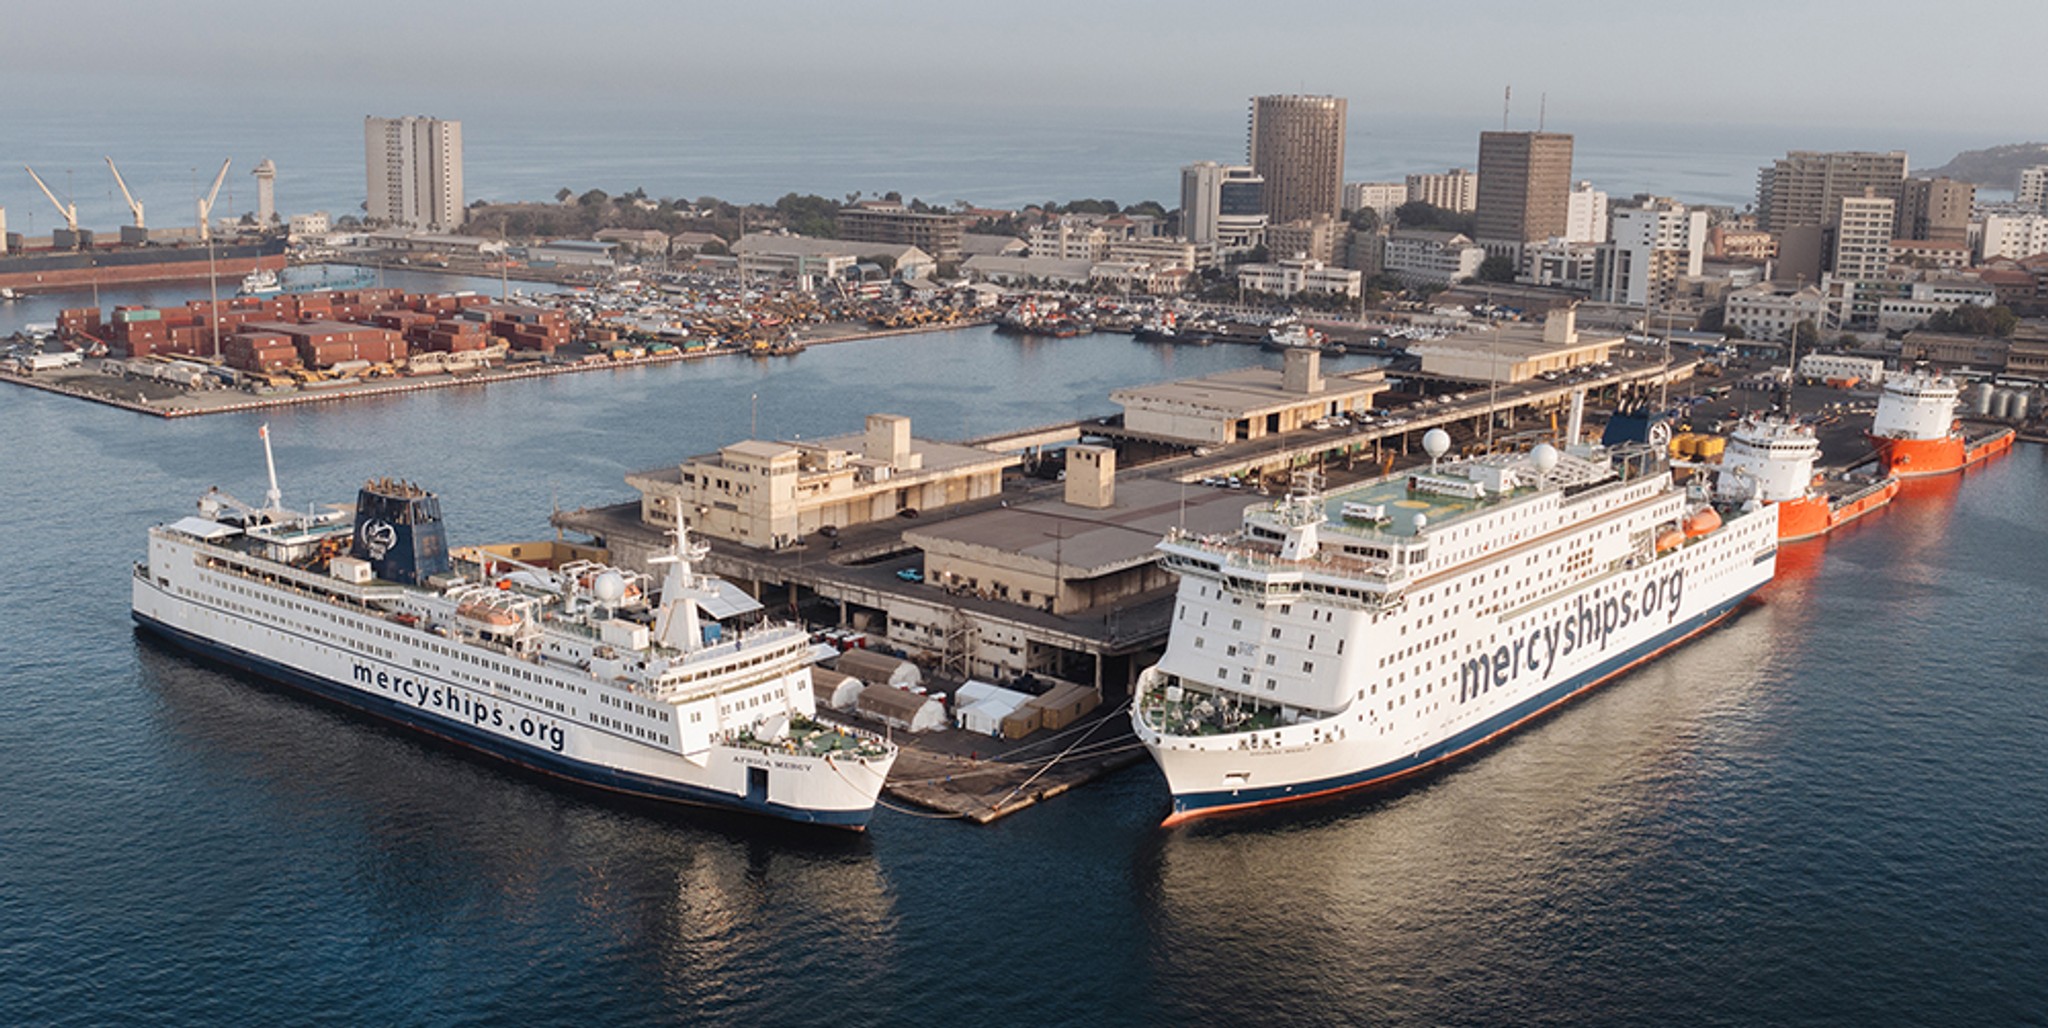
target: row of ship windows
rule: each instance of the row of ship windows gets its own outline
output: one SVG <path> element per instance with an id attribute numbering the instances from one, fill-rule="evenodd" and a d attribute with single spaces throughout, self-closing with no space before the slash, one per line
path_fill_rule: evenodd
<path id="1" fill-rule="evenodd" d="M 236 582 L 217 576 L 210 576 L 217 587 L 267 605 L 308 614 L 325 613 L 308 604 L 285 599 L 243 586 Z M 396 659 L 390 650 L 358 640 L 348 639 L 315 624 L 303 624 L 294 626 L 302 631 L 351 648 L 365 650 L 386 660 Z M 253 618 L 270 618 L 281 621 L 281 615 L 227 600 L 207 598 L 212 602 Z M 196 601 L 202 599 L 195 594 L 181 587 L 178 592 Z"/>
<path id="2" fill-rule="evenodd" d="M 598 698 L 600 703 L 618 707 L 643 717 L 668 722 L 671 712 L 642 705 L 629 700 L 621 699 L 600 693 Z"/>
<path id="3" fill-rule="evenodd" d="M 665 736 L 637 725 L 625 722 L 594 712 L 587 714 L 588 719 L 592 724 L 628 734 L 649 742 L 664 743 L 668 740 Z"/>

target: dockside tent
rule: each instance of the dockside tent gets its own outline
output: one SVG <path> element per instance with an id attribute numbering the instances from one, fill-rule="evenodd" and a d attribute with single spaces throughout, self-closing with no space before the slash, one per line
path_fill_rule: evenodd
<path id="1" fill-rule="evenodd" d="M 956 694 L 955 720 L 961 729 L 991 736 L 1001 736 L 1004 721 L 1033 700 L 1028 694 L 979 682 L 967 682 Z"/>
<path id="2" fill-rule="evenodd" d="M 921 684 L 921 673 L 917 667 L 909 662 L 867 650 L 851 649 L 839 655 L 833 667 L 840 673 L 857 677 L 872 685 L 885 685 L 909 688 Z"/>
<path id="3" fill-rule="evenodd" d="M 834 710 L 845 711 L 854 709 L 861 694 L 866 688 L 866 683 L 852 676 L 820 669 L 813 672 L 812 678 L 814 695 L 818 704 Z"/>
<path id="4" fill-rule="evenodd" d="M 861 691 L 856 704 L 859 712 L 894 728 L 915 732 L 938 730 L 946 727 L 946 717 L 943 704 L 933 697 L 913 693 L 907 689 L 878 685 L 872 685 Z"/>

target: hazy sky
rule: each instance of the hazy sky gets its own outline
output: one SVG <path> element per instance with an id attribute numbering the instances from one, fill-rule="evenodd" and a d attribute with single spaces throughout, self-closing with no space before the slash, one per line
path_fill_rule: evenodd
<path id="1" fill-rule="evenodd" d="M 626 3 L 579 5 L 521 0 L 473 4 L 364 0 L 338 5 L 242 0 L 152 3 L 73 0 L 11 5 L 0 78 L 12 103 L 224 101 L 294 105 L 346 98 L 350 108 L 454 109 L 482 101 L 755 107 L 909 105 L 938 109 L 1131 111 L 1239 108 L 1254 93 L 1304 91 L 1348 96 L 1352 119 L 1411 115 L 1497 118 L 1503 85 L 1515 87 L 1515 125 L 1534 125 L 1539 96 L 1547 93 L 1551 125 L 1614 121 L 1943 128 L 2014 140 L 2048 135 L 2029 63 L 1989 58 L 2048 38 L 2048 5 L 2036 0 L 1863 1 L 1825 4 L 1754 0 L 1679 5 L 1592 0 L 1569 3 L 1487 0 L 1448 4 L 1346 2 L 1289 4 L 1181 0 L 1172 3 L 918 2 Z"/>

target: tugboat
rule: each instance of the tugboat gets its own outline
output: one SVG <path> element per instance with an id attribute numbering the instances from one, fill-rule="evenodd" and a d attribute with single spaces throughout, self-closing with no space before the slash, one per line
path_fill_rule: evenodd
<path id="1" fill-rule="evenodd" d="M 1954 418 L 1959 392 L 1954 379 L 1933 374 L 1909 373 L 1887 377 L 1868 437 L 1877 448 L 1880 465 L 1885 475 L 1899 477 L 1923 477 L 1956 472 L 2010 449 L 2016 436 L 2012 428 L 1995 428 L 1972 435 L 1966 433 Z"/>
<path id="2" fill-rule="evenodd" d="M 1715 482 L 1715 499 L 1726 504 L 1766 503 L 1778 505 L 1779 540 L 1787 542 L 1818 537 L 1890 503 L 1902 486 L 1896 477 L 1816 476 L 1813 471 L 1819 444 L 1812 426 L 1774 416 L 1751 416 L 1730 433 Z"/>

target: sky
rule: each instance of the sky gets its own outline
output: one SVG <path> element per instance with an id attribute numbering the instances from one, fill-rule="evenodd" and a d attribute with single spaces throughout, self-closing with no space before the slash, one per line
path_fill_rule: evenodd
<path id="1" fill-rule="evenodd" d="M 1352 116 L 1496 116 L 1505 85 L 1516 93 L 1511 123 L 1533 125 L 1541 96 L 1555 121 L 1941 126 L 2005 137 L 2042 133 L 2043 110 L 2008 63 L 1971 56 L 2003 51 L 1997 40 L 2048 39 L 2048 6 L 2033 0 L 1822 3 L 1746 0 L 1686 5 L 1586 0 L 1566 4 L 1478 0 L 1449 5 L 1408 3 L 1084 2 L 835 2 L 566 4 L 523 0 L 460 4 L 415 0 L 357 0 L 342 7 L 246 0 L 194 0 L 173 4 L 71 0 L 12 6 L 0 82 L 14 100 L 78 95 L 154 103 L 199 98 L 310 103 L 346 97 L 363 104 L 447 107 L 483 99 L 730 107 L 910 105 L 943 110 L 1128 112 L 1241 108 L 1247 95 L 1272 92 L 1332 93 L 1350 98 Z"/>
<path id="2" fill-rule="evenodd" d="M 15 231 L 47 232 L 54 212 L 14 165 L 35 164 L 90 224 L 108 228 L 127 219 L 100 157 L 110 154 L 161 218 L 184 219 L 224 154 L 235 158 L 226 210 L 251 205 L 247 171 L 263 156 L 278 160 L 280 206 L 350 213 L 362 202 L 361 118 L 417 112 L 464 121 L 468 199 L 545 199 L 562 187 L 760 201 L 792 191 L 841 196 L 855 189 L 999 206 L 1091 196 L 1177 201 L 1177 167 L 1194 160 L 1243 160 L 1248 97 L 1283 92 L 1335 94 L 1349 100 L 1348 179 L 1379 180 L 1474 163 L 1478 131 L 1501 126 L 1503 89 L 1513 87 L 1507 125 L 1576 133 L 1575 173 L 1622 197 L 1641 190 L 1736 206 L 1753 196 L 1755 168 L 1788 149 L 1909 149 L 1914 169 L 1939 165 L 1961 149 L 2048 138 L 2048 114 L 2026 68 L 1977 56 L 2004 52 L 1999 41 L 2048 39 L 2048 3 L 1958 0 L 1939 6 L 1890 0 L 1821 4 L 1728 0 L 1709 5 L 1471 0 L 1458 4 L 1177 2 L 1083 3 L 1072 0 L 721 3 L 439 3 L 432 0 L 355 0 L 344 7 L 251 0 L 69 1 L 13 5 L 0 58 L 0 199 Z"/>

